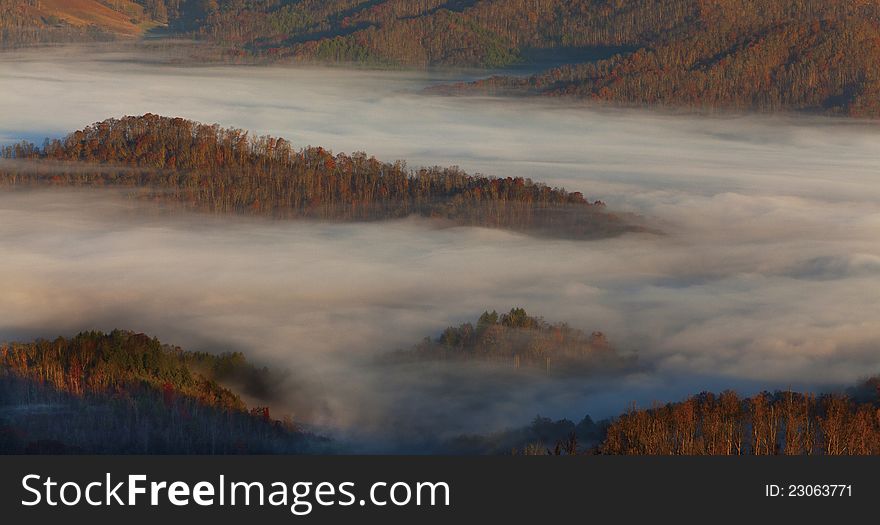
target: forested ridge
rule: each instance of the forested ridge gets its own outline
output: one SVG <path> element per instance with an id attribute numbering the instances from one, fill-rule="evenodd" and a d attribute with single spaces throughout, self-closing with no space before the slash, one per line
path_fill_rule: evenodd
<path id="1" fill-rule="evenodd" d="M 39 453 L 271 453 L 304 451 L 320 440 L 296 429 L 291 421 L 272 420 L 267 407 L 247 407 L 239 395 L 218 383 L 267 373 L 248 364 L 241 354 L 211 354 L 187 352 L 141 334 L 116 330 L 110 333 L 84 332 L 74 337 L 0 345 L 0 451 Z"/>
<path id="2" fill-rule="evenodd" d="M 446 328 L 436 339 L 426 338 L 420 343 L 407 350 L 399 350 L 383 357 L 383 362 L 390 363 L 446 362 L 454 363 L 470 361 L 493 362 L 510 368 L 537 369 L 556 375 L 580 375 L 599 372 L 606 374 L 615 371 L 632 371 L 637 363 L 635 357 L 620 355 L 602 332 L 596 331 L 589 334 L 563 323 L 549 323 L 542 318 L 531 316 L 522 308 L 513 308 L 508 313 L 484 312 L 475 323 L 467 323 Z"/>
<path id="3" fill-rule="evenodd" d="M 48 141 L 41 147 L 26 142 L 2 148 L 2 157 L 9 159 L 94 164 L 103 169 L 82 170 L 72 166 L 0 166 L 0 184 L 10 187 L 45 186 L 100 186 L 151 189 L 150 197 L 216 213 L 242 213 L 285 218 L 310 218 L 340 220 L 379 220 L 417 215 L 446 219 L 456 224 L 503 228 L 556 237 L 585 238 L 602 237 L 644 229 L 606 210 L 602 202 L 588 202 L 581 193 L 552 187 L 521 177 L 493 178 L 467 174 L 456 167 L 409 169 L 403 162 L 387 163 L 361 153 L 335 155 L 319 146 L 295 150 L 287 140 L 268 137 L 251 137 L 245 132 L 149 114 L 139 117 L 106 120 L 57 140 Z M 138 168 L 112 170 L 108 166 Z"/>

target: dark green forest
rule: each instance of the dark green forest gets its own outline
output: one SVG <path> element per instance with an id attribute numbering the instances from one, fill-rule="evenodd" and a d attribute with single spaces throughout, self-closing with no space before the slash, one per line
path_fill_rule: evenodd
<path id="1" fill-rule="evenodd" d="M 456 167 L 409 169 L 404 162 L 386 163 L 362 153 L 334 155 L 320 146 L 295 150 L 287 140 L 268 137 L 250 137 L 246 132 L 149 114 L 139 117 L 106 120 L 73 133 L 60 140 L 47 140 L 42 147 L 25 142 L 0 149 L 3 158 L 41 163 L 0 165 L 0 185 L 10 188 L 35 187 L 111 187 L 147 190 L 143 198 L 178 204 L 186 208 L 215 213 L 235 213 L 280 218 L 302 218 L 349 221 L 362 221 L 401 218 L 413 215 L 446 220 L 452 224 L 501 228 L 550 237 L 585 239 L 615 236 L 626 232 L 647 231 L 630 217 L 610 213 L 602 202 L 589 202 L 580 192 L 570 192 L 520 177 L 499 178 L 468 174 Z M 102 169 L 82 170 L 82 165 L 96 165 Z"/>

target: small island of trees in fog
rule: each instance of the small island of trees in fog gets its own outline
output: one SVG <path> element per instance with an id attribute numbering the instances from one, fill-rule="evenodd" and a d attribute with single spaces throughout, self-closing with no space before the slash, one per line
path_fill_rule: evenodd
<path id="1" fill-rule="evenodd" d="M 539 317 L 530 316 L 523 308 L 513 308 L 508 313 L 484 312 L 474 324 L 470 323 L 448 327 L 434 340 L 427 338 L 409 350 L 399 350 L 383 357 L 382 361 L 386 363 L 411 363 L 444 362 L 457 363 L 470 361 L 494 363 L 517 369 L 537 369 L 555 375 L 575 375 L 582 376 L 600 372 L 604 374 L 634 370 L 636 366 L 636 356 L 621 356 L 602 332 L 597 331 L 587 334 L 564 323 L 551 324 Z"/>

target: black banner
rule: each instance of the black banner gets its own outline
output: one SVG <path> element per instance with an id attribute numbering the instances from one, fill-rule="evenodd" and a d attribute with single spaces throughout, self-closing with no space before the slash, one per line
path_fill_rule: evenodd
<path id="1" fill-rule="evenodd" d="M 178 523 L 191 519 L 215 523 L 293 523 L 338 523 L 353 519 L 381 520 L 385 523 L 449 523 L 453 520 L 491 519 L 493 523 L 547 523 L 552 520 L 585 522 L 612 519 L 622 523 L 662 518 L 681 523 L 710 523 L 742 519 L 765 524 L 772 519 L 816 521 L 869 515 L 875 511 L 880 488 L 880 458 L 820 457 L 389 457 L 242 456 L 234 457 L 0 456 L 0 502 L 4 524 L 64 522 L 145 524 Z"/>

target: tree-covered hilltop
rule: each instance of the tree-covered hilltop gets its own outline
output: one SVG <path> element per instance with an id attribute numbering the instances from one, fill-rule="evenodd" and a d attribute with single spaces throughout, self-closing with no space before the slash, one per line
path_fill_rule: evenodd
<path id="1" fill-rule="evenodd" d="M 152 197 L 172 201 L 193 209 L 221 213 L 241 213 L 283 218 L 309 218 L 356 221 L 402 218 L 411 215 L 445 219 L 455 224 L 501 228 L 554 237 L 575 238 L 605 237 L 644 229 L 630 220 L 608 212 L 602 202 L 588 202 L 581 193 L 552 187 L 520 177 L 494 178 L 467 174 L 456 167 L 408 169 L 403 162 L 387 163 L 361 153 L 335 155 L 319 146 L 295 150 L 289 142 L 271 137 L 250 137 L 246 132 L 195 123 L 188 120 L 150 115 L 106 120 L 57 140 L 48 141 L 41 147 L 26 142 L 0 149 L 3 158 L 78 163 L 54 166 L 0 165 L 0 185 L 11 186 L 93 186 L 153 189 Z M 84 170 L 78 168 L 86 164 L 101 165 L 102 169 Z M 139 169 L 104 169 L 113 166 Z"/>
<path id="2" fill-rule="evenodd" d="M 551 324 L 538 317 L 530 316 L 523 308 L 513 308 L 508 313 L 484 312 L 474 324 L 470 323 L 448 327 L 435 339 L 427 338 L 410 349 L 397 351 L 382 357 L 384 363 L 445 362 L 461 362 L 465 361 L 494 362 L 506 367 L 517 369 L 537 369 L 556 375 L 573 375 L 633 371 L 637 365 L 635 357 L 620 355 L 602 332 L 595 331 L 589 334 L 562 323 Z"/>
<path id="3" fill-rule="evenodd" d="M 292 423 L 272 420 L 266 407 L 248 408 L 239 396 L 219 383 L 268 373 L 247 363 L 240 354 L 215 355 L 187 352 L 140 334 L 117 330 L 110 333 L 85 332 L 69 339 L 42 340 L 31 343 L 13 343 L 0 345 L 0 453 L 204 453 L 211 454 L 304 452 L 319 444 L 319 440 L 296 429 Z"/>

